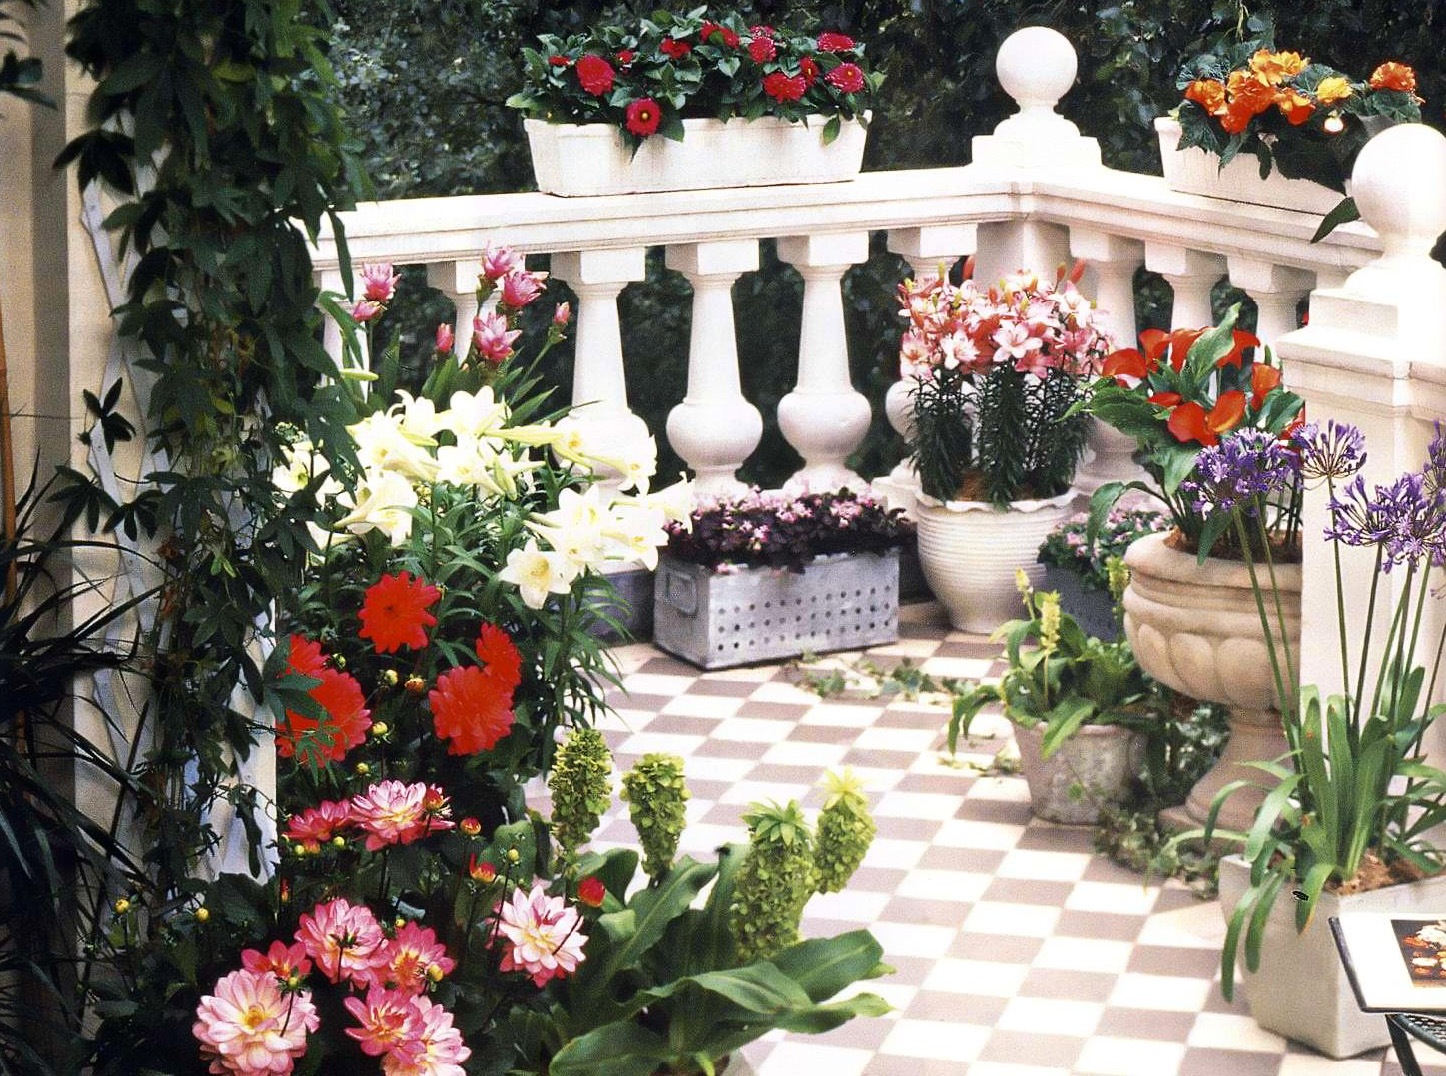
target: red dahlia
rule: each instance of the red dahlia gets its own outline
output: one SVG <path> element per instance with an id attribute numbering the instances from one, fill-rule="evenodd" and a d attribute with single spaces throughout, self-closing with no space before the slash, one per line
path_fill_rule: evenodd
<path id="1" fill-rule="evenodd" d="M 383 576 L 366 591 L 360 614 L 362 625 L 359 636 L 372 641 L 377 654 L 394 653 L 401 645 L 420 650 L 428 644 L 426 628 L 437 624 L 436 618 L 426 610 L 439 599 L 441 591 L 418 577 L 413 579 L 408 571 Z"/>
<path id="2" fill-rule="evenodd" d="M 752 38 L 748 45 L 748 52 L 753 62 L 761 64 L 771 61 L 777 57 L 777 44 L 769 37 L 759 35 Z"/>
<path id="3" fill-rule="evenodd" d="M 521 682 L 521 655 L 508 633 L 495 625 L 483 623 L 474 648 L 489 677 L 506 688 L 510 694 Z"/>
<path id="4" fill-rule="evenodd" d="M 308 677 L 319 677 L 321 670 L 325 668 L 326 659 L 319 644 L 294 633 L 290 638 L 290 644 L 288 654 L 288 665 L 293 672 Z"/>
<path id="5" fill-rule="evenodd" d="M 321 721 L 288 710 L 277 730 L 277 753 L 283 757 L 297 757 L 307 764 L 320 765 L 324 759 L 340 763 L 350 749 L 361 744 L 371 724 L 370 717 L 360 685 L 351 675 L 324 666 L 317 671 L 304 673 L 320 679 L 321 683 L 308 692 L 309 697 L 326 711 L 326 718 Z"/>
<path id="6" fill-rule="evenodd" d="M 585 91 L 594 96 L 603 96 L 611 90 L 615 76 L 615 71 L 605 58 L 590 54 L 581 57 L 576 61 L 575 70 L 580 84 Z"/>
<path id="7" fill-rule="evenodd" d="M 689 43 L 666 37 L 659 46 L 661 51 L 672 59 L 681 59 L 690 53 L 692 48 Z"/>
<path id="8" fill-rule="evenodd" d="M 857 64 L 850 63 L 843 63 L 830 72 L 824 79 L 836 89 L 845 93 L 854 93 L 864 89 L 865 79 L 862 71 Z"/>
<path id="9" fill-rule="evenodd" d="M 626 127 L 628 131 L 640 137 L 650 136 L 657 131 L 660 120 L 659 106 L 653 98 L 645 97 L 634 101 L 627 106 L 626 113 Z"/>
<path id="10" fill-rule="evenodd" d="M 799 65 L 800 75 L 804 81 L 805 88 L 811 88 L 816 80 L 818 75 L 818 67 L 816 61 L 811 57 L 807 57 L 800 58 Z"/>
<path id="11" fill-rule="evenodd" d="M 436 735 L 448 741 L 448 752 L 457 755 L 469 755 L 488 750 L 509 733 L 513 723 L 512 691 L 495 682 L 480 666 L 463 666 L 449 670 L 438 678 L 436 688 L 429 693 Z"/>
<path id="12" fill-rule="evenodd" d="M 856 48 L 856 42 L 850 36 L 837 32 L 824 32 L 818 36 L 817 45 L 821 51 L 830 52 L 841 52 L 850 51 Z"/>
<path id="13" fill-rule="evenodd" d="M 736 48 L 740 42 L 739 35 L 727 27 L 706 20 L 702 25 L 699 35 L 700 41 L 706 44 L 710 43 L 728 48 Z M 711 36 L 718 35 L 718 40 L 710 41 Z"/>
<path id="14" fill-rule="evenodd" d="M 802 98 L 807 88 L 803 76 L 789 76 L 781 72 L 774 72 L 764 77 L 763 82 L 764 91 L 771 97 L 781 102 L 795 101 Z"/>

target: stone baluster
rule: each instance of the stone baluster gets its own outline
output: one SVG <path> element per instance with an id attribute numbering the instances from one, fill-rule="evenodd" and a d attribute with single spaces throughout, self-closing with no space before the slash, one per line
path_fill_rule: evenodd
<path id="1" fill-rule="evenodd" d="M 668 246 L 665 264 L 686 276 L 693 288 L 687 391 L 684 400 L 669 412 L 666 431 L 670 444 L 695 472 L 695 492 L 712 496 L 735 494 L 746 488 L 735 473 L 760 442 L 763 426 L 760 412 L 742 395 L 731 287 L 740 274 L 758 269 L 758 241 L 750 239 Z"/>
<path id="2" fill-rule="evenodd" d="M 1147 268 L 1160 274 L 1171 286 L 1173 294 L 1170 328 L 1199 328 L 1212 325 L 1214 321 L 1211 303 L 1211 292 L 1216 282 L 1226 273 L 1226 261 L 1221 256 L 1178 246 L 1145 241 L 1145 263 Z"/>
<path id="3" fill-rule="evenodd" d="M 574 409 L 563 423 L 582 429 L 587 444 L 623 459 L 633 459 L 651 438 L 646 423 L 628 408 L 619 319 L 616 299 L 626 284 L 645 279 L 645 248 L 639 247 L 557 253 L 552 258 L 552 274 L 567 283 L 578 296 L 578 308 L 575 314 L 575 351 L 572 399 Z"/>
<path id="4" fill-rule="evenodd" d="M 1257 259 L 1229 256 L 1228 261 L 1230 282 L 1245 292 L 1255 302 L 1257 309 L 1256 334 L 1265 345 L 1273 347 L 1275 341 L 1299 327 L 1298 306 L 1311 289 L 1314 278 L 1310 272 Z"/>
<path id="5" fill-rule="evenodd" d="M 1144 260 L 1144 247 L 1140 242 L 1090 228 L 1074 227 L 1070 231 L 1071 250 L 1075 257 L 1084 259 L 1089 265 L 1094 285 L 1092 298 L 1097 302 L 1096 318 L 1099 325 L 1112 336 L 1117 348 L 1134 347 L 1136 332 L 1136 316 L 1134 300 L 1134 275 Z M 1090 432 L 1087 457 L 1076 478 L 1076 486 L 1087 493 L 1110 481 L 1128 481 L 1143 475 L 1131 457 L 1136 445 L 1134 439 L 1099 421 L 1094 421 Z"/>
<path id="6" fill-rule="evenodd" d="M 977 244 L 977 225 L 959 224 L 889 230 L 888 249 L 904 258 L 910 265 L 912 278 L 918 281 L 937 279 L 966 253 L 972 253 Z M 874 495 L 890 507 L 912 512 L 915 494 L 919 488 L 918 478 L 910 458 L 906 456 L 888 475 L 874 480 L 871 485 Z M 894 431 L 908 444 L 912 438 L 912 395 L 915 383 L 913 378 L 901 377 L 890 385 L 884 400 L 885 413 Z"/>
<path id="7" fill-rule="evenodd" d="M 1363 474 L 1368 489 L 1421 466 L 1437 420 L 1446 412 L 1446 269 L 1429 257 L 1433 244 L 1446 227 L 1446 136 L 1420 124 L 1394 126 L 1372 139 L 1359 154 L 1353 173 L 1353 193 L 1363 219 L 1381 237 L 1382 255 L 1350 275 L 1341 286 L 1312 292 L 1308 324 L 1276 341 L 1293 389 L 1306 398 L 1309 417 L 1355 423 L 1366 436 L 1368 457 Z M 1328 516 L 1324 488 L 1307 492 L 1303 526 L 1305 579 L 1333 580 L 1336 553 L 1344 566 L 1347 608 L 1353 615 L 1353 653 L 1359 652 L 1373 571 L 1373 554 L 1369 549 L 1334 548 L 1321 537 Z M 1343 690 L 1335 631 L 1314 631 L 1302 639 L 1301 682 L 1319 685 L 1323 694 Z M 1303 591 L 1302 623 L 1330 626 L 1336 621 L 1334 584 L 1326 583 Z M 1428 602 L 1420 637 L 1433 647 L 1442 627 L 1442 602 Z M 1391 574 L 1375 611 L 1379 624 L 1404 582 L 1405 572 Z M 1439 722 L 1428 745 L 1438 765 L 1445 747 Z M 1436 655 L 1422 651 L 1417 658 L 1428 665 Z M 1446 693 L 1438 679 L 1436 701 Z M 1375 633 L 1373 643 L 1379 647 L 1384 631 Z M 1380 655 L 1370 655 L 1372 669 Z"/>
<path id="8" fill-rule="evenodd" d="M 454 327 L 456 352 L 460 359 L 465 359 L 470 349 L 470 344 L 473 334 L 473 322 L 480 310 L 477 298 L 478 279 L 480 267 L 476 258 L 465 261 L 453 261 L 427 264 L 427 279 L 429 286 L 437 289 L 453 301 L 456 309 Z"/>
<path id="9" fill-rule="evenodd" d="M 340 368 L 343 356 L 342 332 L 339 325 L 333 318 L 325 317 L 323 329 L 323 345 L 327 353 Z M 345 281 L 339 269 L 329 268 L 315 273 L 316 284 L 322 291 L 342 295 L 345 289 Z"/>
<path id="10" fill-rule="evenodd" d="M 804 466 L 790 478 L 790 487 L 864 489 L 864 480 L 844 464 L 847 456 L 861 443 L 870 423 L 870 403 L 851 383 L 840 280 L 851 265 L 868 260 L 868 232 L 860 231 L 779 238 L 778 257 L 798 269 L 804 280 L 797 386 L 778 403 L 778 422 L 783 435 L 804 459 Z"/>

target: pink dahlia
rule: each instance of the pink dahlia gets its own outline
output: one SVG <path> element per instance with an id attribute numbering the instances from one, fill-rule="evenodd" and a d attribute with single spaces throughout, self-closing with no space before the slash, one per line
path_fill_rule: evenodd
<path id="1" fill-rule="evenodd" d="M 201 1044 L 202 1058 L 210 1061 L 209 1073 L 243 1076 L 292 1073 L 295 1060 L 306 1052 L 306 1035 L 317 1028 L 320 1022 L 308 991 L 284 994 L 273 974 L 240 969 L 219 979 L 212 994 L 201 997 L 192 1034 Z"/>
<path id="2" fill-rule="evenodd" d="M 367 834 L 366 847 L 368 851 L 376 851 L 394 844 L 408 844 L 432 832 L 453 828 L 453 823 L 447 819 L 451 809 L 439 790 L 420 781 L 409 785 L 397 780 L 384 780 L 355 795 L 350 802 L 351 816 L 356 825 Z"/>
<path id="3" fill-rule="evenodd" d="M 347 980 L 360 987 L 368 986 L 373 982 L 376 970 L 385 958 L 386 936 L 371 910 L 364 905 L 353 906 L 343 897 L 315 906 L 312 914 L 302 914 L 295 938 L 329 981 L 337 983 Z"/>
<path id="4" fill-rule="evenodd" d="M 529 894 L 519 888 L 499 908 L 498 932 L 508 943 L 500 967 L 502 971 L 520 970 L 528 974 L 536 986 L 541 987 L 553 978 L 561 978 L 574 971 L 584 958 L 583 946 L 588 938 L 579 930 L 580 916 L 559 896 L 549 896 L 541 883 L 536 883 Z"/>
<path id="5" fill-rule="evenodd" d="M 321 845 L 329 843 L 352 824 L 349 805 L 343 801 L 324 801 L 313 807 L 304 809 L 290 818 L 283 837 L 287 840 L 300 845 L 308 852 L 314 853 L 319 852 Z"/>
<path id="6" fill-rule="evenodd" d="M 836 67 L 825 76 L 825 81 L 838 90 L 845 93 L 855 93 L 863 89 L 865 85 L 865 78 L 861 69 L 858 65 L 851 63 L 843 63 Z"/>
<path id="7" fill-rule="evenodd" d="M 429 982 L 437 981 L 454 970 L 456 965 L 431 928 L 420 926 L 414 922 L 407 922 L 386 947 L 386 963 L 378 970 L 378 978 L 407 996 L 415 996 L 424 992 Z"/>
<path id="8" fill-rule="evenodd" d="M 358 1027 L 345 1029 L 346 1034 L 358 1042 L 363 1053 L 375 1057 L 387 1054 L 398 1047 L 415 1041 L 421 1032 L 420 1018 L 410 996 L 397 991 L 374 986 L 368 990 L 365 1000 L 354 996 L 345 999 L 344 1004 L 347 1010 L 357 1021 Z"/>
<path id="9" fill-rule="evenodd" d="M 384 1057 L 382 1069 L 385 1076 L 466 1076 L 461 1064 L 470 1058 L 471 1051 L 463 1042 L 460 1031 L 453 1026 L 451 1013 L 425 996 L 411 999 L 419 1027 L 415 1036 L 397 1047 Z"/>
<path id="10" fill-rule="evenodd" d="M 248 971 L 271 974 L 282 984 L 289 984 L 292 979 L 302 980 L 312 971 L 312 963 L 306 956 L 304 945 L 298 942 L 289 946 L 281 940 L 275 940 L 264 954 L 254 949 L 246 949 L 241 953 L 243 967 Z"/>

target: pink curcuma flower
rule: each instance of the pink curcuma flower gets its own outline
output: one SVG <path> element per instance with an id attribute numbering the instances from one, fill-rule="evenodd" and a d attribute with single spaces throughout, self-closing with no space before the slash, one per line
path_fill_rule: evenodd
<path id="1" fill-rule="evenodd" d="M 342 834 L 352 823 L 349 805 L 344 801 L 323 801 L 314 807 L 305 809 L 290 818 L 283 838 L 303 847 L 305 851 L 312 853 L 319 852 L 321 845 L 331 842 L 335 836 Z"/>
<path id="2" fill-rule="evenodd" d="M 352 798 L 350 805 L 351 816 L 355 824 L 367 834 L 366 845 L 367 851 L 376 851 L 395 844 L 408 844 L 430 833 L 453 828 L 454 823 L 449 820 L 450 808 L 440 789 L 420 782 L 409 785 L 397 780 L 386 780 L 377 783 Z"/>
<path id="3" fill-rule="evenodd" d="M 528 894 L 519 888 L 499 906 L 498 932 L 508 945 L 499 967 L 503 971 L 521 970 L 528 974 L 536 986 L 541 987 L 551 980 L 574 972 L 584 958 L 583 946 L 587 939 L 579 930 L 580 915 L 559 896 L 549 896 L 539 881 Z"/>
<path id="4" fill-rule="evenodd" d="M 306 957 L 305 948 L 299 941 L 289 946 L 281 940 L 275 940 L 264 954 L 254 949 L 244 949 L 241 955 L 243 967 L 248 971 L 271 974 L 282 984 L 294 985 L 291 981 L 304 979 L 312 971 L 312 962 Z"/>
<path id="5" fill-rule="evenodd" d="M 439 323 L 435 335 L 435 350 L 440 355 L 446 355 L 452 352 L 454 345 L 454 331 L 448 323 Z"/>
<path id="6" fill-rule="evenodd" d="M 473 319 L 473 345 L 477 352 L 491 365 L 499 365 L 513 354 L 512 344 L 521 334 L 521 330 L 512 330 L 506 317 L 493 312 L 483 312 Z"/>
<path id="7" fill-rule="evenodd" d="M 488 280 L 495 283 L 511 273 L 525 268 L 524 257 L 516 251 L 507 247 L 494 247 L 489 243 L 484 249 L 481 258 L 482 275 Z"/>
<path id="8" fill-rule="evenodd" d="M 192 1032 L 201 1045 L 201 1056 L 210 1062 L 209 1073 L 242 1076 L 292 1073 L 296 1059 L 306 1053 L 306 1035 L 320 1025 L 309 991 L 283 993 L 274 974 L 240 969 L 219 979 L 212 993 L 201 998 Z"/>
<path id="9" fill-rule="evenodd" d="M 358 1027 L 345 1029 L 346 1035 L 357 1041 L 363 1053 L 373 1057 L 387 1054 L 401 1046 L 415 1042 L 422 1030 L 420 1018 L 410 996 L 399 991 L 373 986 L 368 990 L 365 1000 L 354 996 L 344 1000 L 345 1009 L 357 1020 Z"/>
<path id="10" fill-rule="evenodd" d="M 453 1026 L 451 1013 L 425 996 L 411 999 L 418 1023 L 418 1030 L 414 1037 L 395 1048 L 383 1058 L 382 1070 L 385 1076 L 466 1076 L 461 1064 L 470 1058 L 472 1052 L 463 1042 L 460 1031 Z"/>
<path id="11" fill-rule="evenodd" d="M 503 277 L 501 281 L 501 303 L 514 310 L 520 309 L 530 304 L 540 296 L 545 288 L 544 282 L 547 274 L 532 272 L 519 268 Z"/>
<path id="12" fill-rule="evenodd" d="M 378 970 L 378 980 L 408 996 L 423 994 L 429 982 L 437 982 L 454 970 L 456 965 L 431 928 L 422 927 L 413 922 L 407 922 L 386 946 L 386 963 Z"/>
<path id="13" fill-rule="evenodd" d="M 555 309 L 552 320 L 552 324 L 560 329 L 566 327 L 571 321 L 572 314 L 570 302 L 565 301 L 558 304 Z"/>
<path id="14" fill-rule="evenodd" d="M 351 317 L 359 324 L 364 324 L 376 319 L 383 311 L 383 305 L 376 301 L 365 298 L 354 303 L 349 311 Z"/>
<path id="15" fill-rule="evenodd" d="M 400 278 L 391 264 L 365 264 L 361 267 L 360 275 L 364 290 L 363 299 L 383 304 L 391 301 Z"/>
<path id="16" fill-rule="evenodd" d="M 311 914 L 302 914 L 295 937 L 320 971 L 334 984 L 347 980 L 359 987 L 371 986 L 377 969 L 385 958 L 386 936 L 371 910 L 363 905 L 354 906 L 343 897 L 316 906 Z"/>

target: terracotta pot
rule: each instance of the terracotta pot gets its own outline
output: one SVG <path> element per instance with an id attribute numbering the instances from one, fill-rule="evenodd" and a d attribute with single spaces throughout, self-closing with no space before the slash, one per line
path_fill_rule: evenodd
<path id="1" fill-rule="evenodd" d="M 1389 1036 L 1384 1018 L 1378 1013 L 1361 1013 L 1330 933 L 1328 921 L 1331 916 L 1361 912 L 1438 913 L 1446 902 L 1446 875 L 1345 896 L 1323 892 L 1318 899 L 1315 914 L 1303 933 L 1296 932 L 1294 903 L 1287 887 L 1272 906 L 1262 941 L 1260 969 L 1254 974 L 1244 972 L 1243 961 L 1237 971 L 1237 989 L 1243 989 L 1253 1018 L 1261 1027 L 1304 1044 L 1334 1058 L 1347 1057 L 1388 1044 Z M 1220 864 L 1220 905 L 1227 919 L 1249 884 L 1249 864 L 1239 855 L 1225 857 Z"/>
<path id="2" fill-rule="evenodd" d="M 1113 725 L 1084 725 L 1048 759 L 1042 758 L 1043 724 L 1031 726 L 1015 723 L 1015 738 L 1020 754 L 1021 771 L 1030 790 L 1032 812 L 1041 819 L 1070 825 L 1094 825 L 1105 807 L 1119 804 L 1126 797 L 1131 779 L 1141 771 L 1145 741 L 1143 734 Z"/>
<path id="3" fill-rule="evenodd" d="M 1225 783 L 1241 778 L 1264 781 L 1264 773 L 1243 763 L 1280 758 L 1287 750 L 1266 643 L 1246 563 L 1210 557 L 1200 565 L 1195 555 L 1170 548 L 1164 534 L 1153 534 L 1132 542 L 1124 558 L 1132 576 L 1123 598 L 1125 632 L 1141 667 L 1152 677 L 1193 698 L 1228 705 L 1230 737 L 1220 761 L 1193 788 L 1184 807 L 1189 825 L 1203 825 L 1215 795 Z M 1275 565 L 1292 654 L 1299 657 L 1301 569 L 1299 565 Z M 1265 793 L 1254 789 L 1242 789 L 1232 794 L 1219 815 L 1219 826 L 1231 829 L 1247 829 Z M 1268 585 L 1263 566 L 1256 568 L 1263 585 Z M 1274 609 L 1267 598 L 1267 607 L 1274 625 Z"/>
<path id="4" fill-rule="evenodd" d="M 931 590 L 947 610 L 951 625 L 963 631 L 987 634 L 1006 621 L 1024 615 L 1016 583 L 1016 571 L 1022 567 L 1036 588 L 1043 580 L 1044 566 L 1036 562 L 1038 549 L 1049 533 L 1070 516 L 1076 491 L 1071 490 L 1053 499 L 1017 501 L 1002 510 L 986 502 L 958 501 L 942 502 L 921 493 L 916 496 L 915 513 L 920 564 Z"/>
<path id="5" fill-rule="evenodd" d="M 634 155 L 617 129 L 608 124 L 556 124 L 536 119 L 524 120 L 540 192 L 566 196 L 588 196 L 843 181 L 857 176 L 861 166 L 867 130 L 859 120 L 844 121 L 839 136 L 826 146 L 822 143 L 823 117 L 812 117 L 807 126 L 768 116 L 752 120 L 684 119 L 685 137 L 680 142 L 658 136 L 647 139 Z"/>

